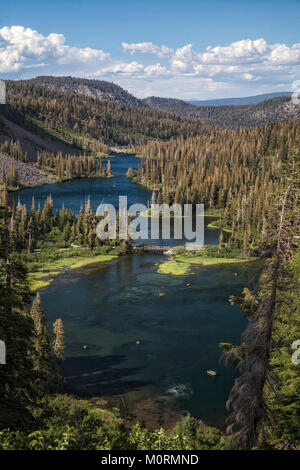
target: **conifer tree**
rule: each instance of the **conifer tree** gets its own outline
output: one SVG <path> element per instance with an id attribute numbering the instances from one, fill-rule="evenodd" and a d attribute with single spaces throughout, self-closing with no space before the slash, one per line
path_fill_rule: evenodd
<path id="1" fill-rule="evenodd" d="M 51 356 L 49 340 L 47 331 L 45 314 L 41 302 L 41 298 L 38 292 L 32 304 L 31 311 L 31 316 L 33 320 L 35 337 L 34 342 L 34 347 L 35 351 L 34 356 L 34 367 L 38 377 L 37 382 L 41 390 L 46 389 L 51 385 L 53 378 L 53 368 L 51 362 Z"/>
<path id="2" fill-rule="evenodd" d="M 65 347 L 64 340 L 64 328 L 62 320 L 59 317 L 53 324 L 53 333 L 54 339 L 53 337 L 52 347 L 55 360 L 57 364 L 59 364 L 63 361 L 64 357 L 64 351 Z"/>
<path id="3" fill-rule="evenodd" d="M 7 208 L 9 205 L 9 199 L 8 194 L 7 187 L 6 183 L 4 183 L 1 192 L 1 198 L 0 205 Z"/>
<path id="4" fill-rule="evenodd" d="M 276 388 L 278 384 L 272 363 L 272 353 L 278 346 L 278 332 L 283 308 L 292 307 L 285 293 L 289 290 L 291 281 L 288 270 L 288 264 L 291 260 L 296 247 L 295 240 L 300 230 L 300 157 L 295 153 L 290 156 L 288 163 L 282 166 L 282 171 L 284 175 L 284 184 L 280 192 L 276 195 L 270 218 L 268 230 L 268 250 L 272 250 L 274 256 L 268 263 L 260 280 L 258 296 L 253 295 L 252 301 L 233 298 L 232 300 L 240 304 L 249 319 L 248 327 L 242 336 L 242 345 L 224 353 L 227 359 L 235 359 L 242 374 L 235 382 L 228 401 L 228 406 L 232 406 L 233 411 L 230 417 L 230 424 L 227 430 L 232 436 L 231 444 L 232 448 L 249 449 L 257 445 L 259 439 L 270 425 L 275 426 L 274 413 L 268 402 L 271 392 L 276 403 Z"/>
<path id="5" fill-rule="evenodd" d="M 0 337 L 6 346 L 6 366 L 0 366 L 0 428 L 8 428 L 15 429 L 28 426 L 32 423 L 32 415 L 29 407 L 35 402 L 35 390 L 33 386 L 35 378 L 32 360 L 33 342 L 33 326 L 32 321 L 26 310 L 29 300 L 29 289 L 26 280 L 26 269 L 14 251 L 14 246 L 10 242 L 9 223 L 10 213 L 6 207 L 0 207 Z"/>

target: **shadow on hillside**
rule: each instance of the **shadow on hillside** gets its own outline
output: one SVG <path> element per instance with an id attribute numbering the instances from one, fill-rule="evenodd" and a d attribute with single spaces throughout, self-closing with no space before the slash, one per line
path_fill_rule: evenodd
<path id="1" fill-rule="evenodd" d="M 13 140 L 19 140 L 22 146 L 24 145 L 28 150 L 28 146 L 30 143 L 31 150 L 28 154 L 30 158 L 36 160 L 37 150 L 43 150 L 53 151 L 55 152 L 60 151 L 64 154 L 70 153 L 73 154 L 82 154 L 83 151 L 73 145 L 68 143 L 57 136 L 37 125 L 28 119 L 20 112 L 14 108 L 10 104 L 6 104 L 2 112 L 3 117 L 8 121 L 7 130 L 10 136 Z M 28 135 L 24 136 L 22 135 L 18 136 L 18 129 L 10 129 L 9 123 L 20 127 L 20 133 L 24 131 L 33 135 L 32 136 Z M 42 139 L 42 142 L 37 142 L 37 138 Z"/>

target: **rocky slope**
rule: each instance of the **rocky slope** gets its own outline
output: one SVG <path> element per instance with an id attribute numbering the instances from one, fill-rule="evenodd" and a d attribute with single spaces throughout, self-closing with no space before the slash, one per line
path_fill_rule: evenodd
<path id="1" fill-rule="evenodd" d="M 18 180 L 22 185 L 31 186 L 40 184 L 49 183 L 53 182 L 49 176 L 44 172 L 38 168 L 34 163 L 24 163 L 0 152 L 0 175 L 3 169 L 7 178 L 10 173 L 11 164 L 15 166 Z"/>

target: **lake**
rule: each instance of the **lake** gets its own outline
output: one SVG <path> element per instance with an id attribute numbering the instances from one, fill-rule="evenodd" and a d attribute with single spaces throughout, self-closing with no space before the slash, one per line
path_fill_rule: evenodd
<path id="1" fill-rule="evenodd" d="M 233 369 L 220 366 L 220 342 L 238 343 L 247 322 L 239 309 L 229 304 L 228 299 L 230 295 L 238 295 L 256 276 L 257 264 L 253 263 L 221 265 L 206 267 L 194 266 L 191 272 L 183 277 L 157 274 L 157 265 L 167 259 L 162 255 L 128 255 L 104 264 L 99 264 L 68 272 L 55 278 L 51 285 L 41 291 L 42 301 L 50 326 L 58 316 L 63 319 L 66 339 L 66 358 L 63 364 L 63 371 L 70 391 L 80 397 L 102 396 L 115 400 L 116 405 L 126 404 L 130 410 L 147 418 L 188 412 L 210 424 L 223 427 L 226 414 L 225 403 L 237 373 Z M 24 189 L 9 197 L 18 198 L 30 208 L 33 195 L 36 203 L 41 202 L 51 193 L 55 210 L 63 205 L 77 213 L 89 196 L 94 211 L 101 202 L 117 205 L 119 195 L 128 195 L 128 205 L 137 202 L 147 204 L 151 196 L 151 192 L 127 179 L 124 175 L 129 167 L 137 169 L 139 161 L 137 157 L 119 154 L 110 159 L 114 178 L 85 178 L 62 183 Z M 218 244 L 219 231 L 206 228 L 210 219 L 205 218 L 205 244 Z M 216 377 L 207 376 L 206 369 L 216 370 L 220 374 Z M 168 245 L 180 245 L 178 240 L 158 242 Z"/>
<path id="2" fill-rule="evenodd" d="M 142 255 L 129 255 L 104 264 L 100 264 L 69 272 L 56 278 L 50 286 L 41 290 L 42 302 L 51 325 L 58 316 L 63 319 L 66 336 L 66 359 L 63 365 L 63 371 L 71 391 L 80 397 L 105 396 L 125 396 L 129 407 L 133 409 L 147 405 L 152 413 L 165 413 L 169 410 L 187 411 L 210 424 L 222 426 L 226 415 L 225 403 L 236 375 L 234 369 L 219 366 L 220 342 L 238 343 L 247 322 L 238 308 L 229 304 L 228 299 L 230 295 L 238 295 L 254 276 L 255 263 L 204 267 L 195 267 L 191 273 L 185 276 L 173 276 L 158 274 L 156 264 L 164 260 L 164 256 Z M 207 375 L 206 369 L 216 370 L 220 375 L 215 378 Z"/>
<path id="3" fill-rule="evenodd" d="M 32 203 L 32 199 L 34 196 L 36 205 L 41 204 L 42 208 L 47 197 L 51 195 L 54 204 L 53 209 L 55 211 L 63 206 L 72 210 L 75 214 L 79 213 L 81 206 L 83 209 L 88 198 L 90 197 L 91 207 L 94 212 L 100 204 L 108 203 L 113 204 L 117 209 L 119 201 L 119 196 L 127 196 L 128 200 L 128 208 L 131 204 L 140 203 L 149 206 L 152 193 L 148 189 L 129 180 L 125 175 L 129 167 L 136 170 L 141 159 L 131 155 L 121 154 L 113 154 L 111 161 L 111 170 L 115 176 L 112 178 L 100 178 L 94 177 L 70 180 L 65 182 L 25 188 L 15 193 L 10 193 L 10 201 L 17 203 L 19 199 L 30 210 Z M 219 237 L 219 230 L 209 229 L 206 226 L 211 222 L 211 218 L 205 216 L 205 229 L 204 236 L 205 244 L 217 244 Z M 155 245 L 167 245 L 174 246 L 183 244 L 186 239 L 180 240 L 153 240 L 144 238 L 137 240 L 137 244 L 144 243 Z M 102 166 L 106 165 L 105 159 Z"/>

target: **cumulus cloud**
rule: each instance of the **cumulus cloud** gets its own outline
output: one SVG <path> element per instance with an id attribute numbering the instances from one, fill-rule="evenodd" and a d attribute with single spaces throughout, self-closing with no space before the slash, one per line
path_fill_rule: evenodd
<path id="1" fill-rule="evenodd" d="M 194 54 L 192 48 L 192 44 L 189 44 L 177 49 L 176 50 L 170 61 L 172 69 L 175 70 L 183 72 L 188 71 L 194 64 Z"/>
<path id="2" fill-rule="evenodd" d="M 38 74 L 69 75 L 98 78 L 111 80 L 125 87 L 138 96 L 155 95 L 188 98 L 206 97 L 220 90 L 227 96 L 254 92 L 255 93 L 276 90 L 286 91 L 291 89 L 292 82 L 300 77 L 300 42 L 290 46 L 278 43 L 268 44 L 265 39 L 244 39 L 225 45 L 209 46 L 201 52 L 193 44 L 186 44 L 176 49 L 163 45 L 158 45 L 151 42 L 122 43 L 123 52 L 132 56 L 137 53 L 142 54 L 150 54 L 156 57 L 156 62 L 151 64 L 136 60 L 127 61 L 122 58 L 114 58 L 102 49 L 82 48 L 69 45 L 64 35 L 54 32 L 46 36 L 33 29 L 20 26 L 5 27 L 0 30 L 0 73 L 6 77 L 19 78 L 34 76 Z"/>
<path id="3" fill-rule="evenodd" d="M 141 71 L 144 69 L 144 66 L 134 61 L 135 62 L 128 63 L 124 63 L 124 62 L 120 63 L 112 64 L 109 66 L 103 68 L 94 74 L 95 75 L 103 73 L 122 73 L 131 75 Z"/>
<path id="4" fill-rule="evenodd" d="M 164 46 L 157 46 L 150 42 L 128 44 L 123 42 L 123 50 L 128 52 L 132 55 L 137 52 L 150 53 L 161 56 L 168 62 L 169 68 L 163 65 L 165 69 L 161 75 L 172 77 L 182 77 L 182 81 L 188 77 L 192 76 L 199 78 L 211 78 L 220 83 L 231 83 L 233 87 L 239 84 L 254 82 L 256 87 L 260 81 L 262 86 L 283 86 L 285 90 L 289 89 L 294 78 L 300 74 L 300 43 L 289 46 L 285 44 L 268 44 L 264 38 L 253 39 L 245 39 L 233 42 L 227 45 L 209 46 L 202 52 L 197 51 L 191 43 L 173 50 Z M 144 73 L 154 72 L 158 65 L 144 68 Z M 164 47 L 165 53 L 161 53 Z"/>
<path id="5" fill-rule="evenodd" d="M 254 41 L 250 39 L 246 39 L 248 40 L 243 40 L 234 42 L 227 46 L 208 47 L 206 52 L 198 55 L 198 59 L 204 63 L 211 64 L 221 64 L 234 63 L 236 62 L 241 63 L 245 62 L 249 63 L 254 62 L 259 62 L 264 59 L 264 57 L 268 50 L 267 42 L 263 39 L 258 39 Z"/>
<path id="6" fill-rule="evenodd" d="M 129 52 L 132 55 L 138 52 L 143 54 L 147 53 L 155 55 L 158 57 L 163 58 L 169 57 L 173 53 L 173 49 L 166 47 L 168 46 L 160 45 L 156 45 L 151 42 L 131 43 L 130 44 L 125 42 L 122 42 L 122 47 L 125 52 Z"/>
<path id="7" fill-rule="evenodd" d="M 151 76 L 161 76 L 168 75 L 170 72 L 166 67 L 161 65 L 160 63 L 155 63 L 157 64 L 150 65 L 144 68 L 146 75 Z"/>
<path id="8" fill-rule="evenodd" d="M 74 68 L 77 69 L 83 66 L 90 67 L 96 66 L 97 63 L 105 62 L 109 58 L 109 54 L 99 50 L 88 48 L 81 48 L 69 46 L 65 44 L 65 37 L 61 34 L 52 33 L 48 36 L 44 36 L 31 28 L 25 28 L 22 26 L 14 26 L 10 27 L 3 27 L 0 31 L 0 72 L 5 73 L 18 72 L 25 68 L 50 65 L 54 63 L 59 70 L 63 66 L 70 65 Z"/>
<path id="9" fill-rule="evenodd" d="M 275 46 L 272 50 L 270 54 L 269 60 L 271 63 L 284 64 L 292 64 L 299 63 L 300 61 L 300 44 L 294 44 L 291 48 L 285 45 L 280 45 L 280 44 Z"/>

